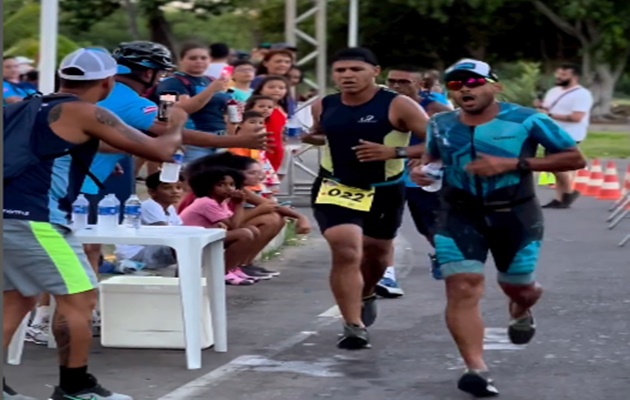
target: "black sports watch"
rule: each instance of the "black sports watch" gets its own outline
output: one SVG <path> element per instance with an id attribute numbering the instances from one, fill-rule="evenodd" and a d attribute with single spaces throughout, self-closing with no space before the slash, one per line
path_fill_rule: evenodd
<path id="1" fill-rule="evenodd" d="M 397 159 L 408 158 L 408 154 L 406 148 L 402 147 L 395 147 L 395 158 Z"/>
<path id="2" fill-rule="evenodd" d="M 517 170 L 519 171 L 526 172 L 531 171 L 531 166 L 528 160 L 524 158 L 519 158 L 517 164 Z"/>

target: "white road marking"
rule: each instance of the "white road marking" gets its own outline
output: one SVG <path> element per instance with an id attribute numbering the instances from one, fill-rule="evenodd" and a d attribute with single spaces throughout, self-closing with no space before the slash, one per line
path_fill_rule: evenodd
<path id="1" fill-rule="evenodd" d="M 484 334 L 484 350 L 514 351 L 523 350 L 526 346 L 512 344 L 509 339 L 507 333 L 507 328 L 486 328 Z"/>
<path id="2" fill-rule="evenodd" d="M 249 369 L 249 365 L 237 364 L 236 362 L 243 357 L 255 357 L 253 356 L 241 356 L 215 369 L 204 375 L 181 386 L 156 400 L 186 400 L 207 392 L 210 387 L 215 386 L 237 374 Z M 296 345 L 306 340 L 318 332 L 301 332 L 268 348 L 268 353 L 264 357 L 270 359 Z M 408 241 L 404 239 L 401 234 L 395 241 L 395 264 L 404 267 L 397 271 L 398 275 L 403 279 L 411 270 L 411 265 L 406 265 L 401 261 L 404 257 L 405 249 L 410 248 Z M 337 322 L 337 318 L 318 318 L 315 323 L 317 329 L 330 325 Z"/>
<path id="3" fill-rule="evenodd" d="M 319 317 L 323 317 L 340 318 L 341 316 L 340 311 L 337 305 L 335 305 L 330 308 L 317 316 Z"/>

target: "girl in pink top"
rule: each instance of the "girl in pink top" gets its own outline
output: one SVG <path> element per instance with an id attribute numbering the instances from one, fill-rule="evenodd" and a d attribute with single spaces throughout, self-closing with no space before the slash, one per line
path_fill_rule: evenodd
<path id="1" fill-rule="evenodd" d="M 242 189 L 244 176 L 238 171 L 230 169 L 217 167 L 203 170 L 188 178 L 188 183 L 196 198 L 192 204 L 184 209 L 180 216 L 184 225 L 226 229 L 225 247 L 226 283 L 230 285 L 248 286 L 254 284 L 258 280 L 247 275 L 240 270 L 240 266 L 249 258 L 256 234 L 255 227 L 241 227 L 243 220 L 243 204 L 245 195 Z"/>

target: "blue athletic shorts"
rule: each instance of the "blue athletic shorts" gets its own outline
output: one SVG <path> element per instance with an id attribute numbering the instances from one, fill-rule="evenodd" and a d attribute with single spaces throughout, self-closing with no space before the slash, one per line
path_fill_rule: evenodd
<path id="1" fill-rule="evenodd" d="M 461 273 L 472 273 L 483 274 L 483 268 L 489 251 L 492 255 L 498 272 L 498 281 L 518 285 L 525 285 L 533 283 L 535 279 L 534 274 L 538 260 L 543 236 L 543 214 L 537 199 L 533 199 L 522 204 L 502 209 L 486 210 L 448 207 L 440 212 L 437 232 L 434 238 L 437 258 L 445 277 Z"/>

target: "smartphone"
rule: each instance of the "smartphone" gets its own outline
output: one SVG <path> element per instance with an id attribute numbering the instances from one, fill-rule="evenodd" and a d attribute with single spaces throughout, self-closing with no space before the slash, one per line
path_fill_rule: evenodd
<path id="1" fill-rule="evenodd" d="M 167 122 L 170 114 L 170 108 L 178 101 L 179 95 L 177 92 L 171 91 L 165 91 L 160 94 L 159 99 L 158 109 L 158 113 L 157 117 L 158 121 Z"/>

